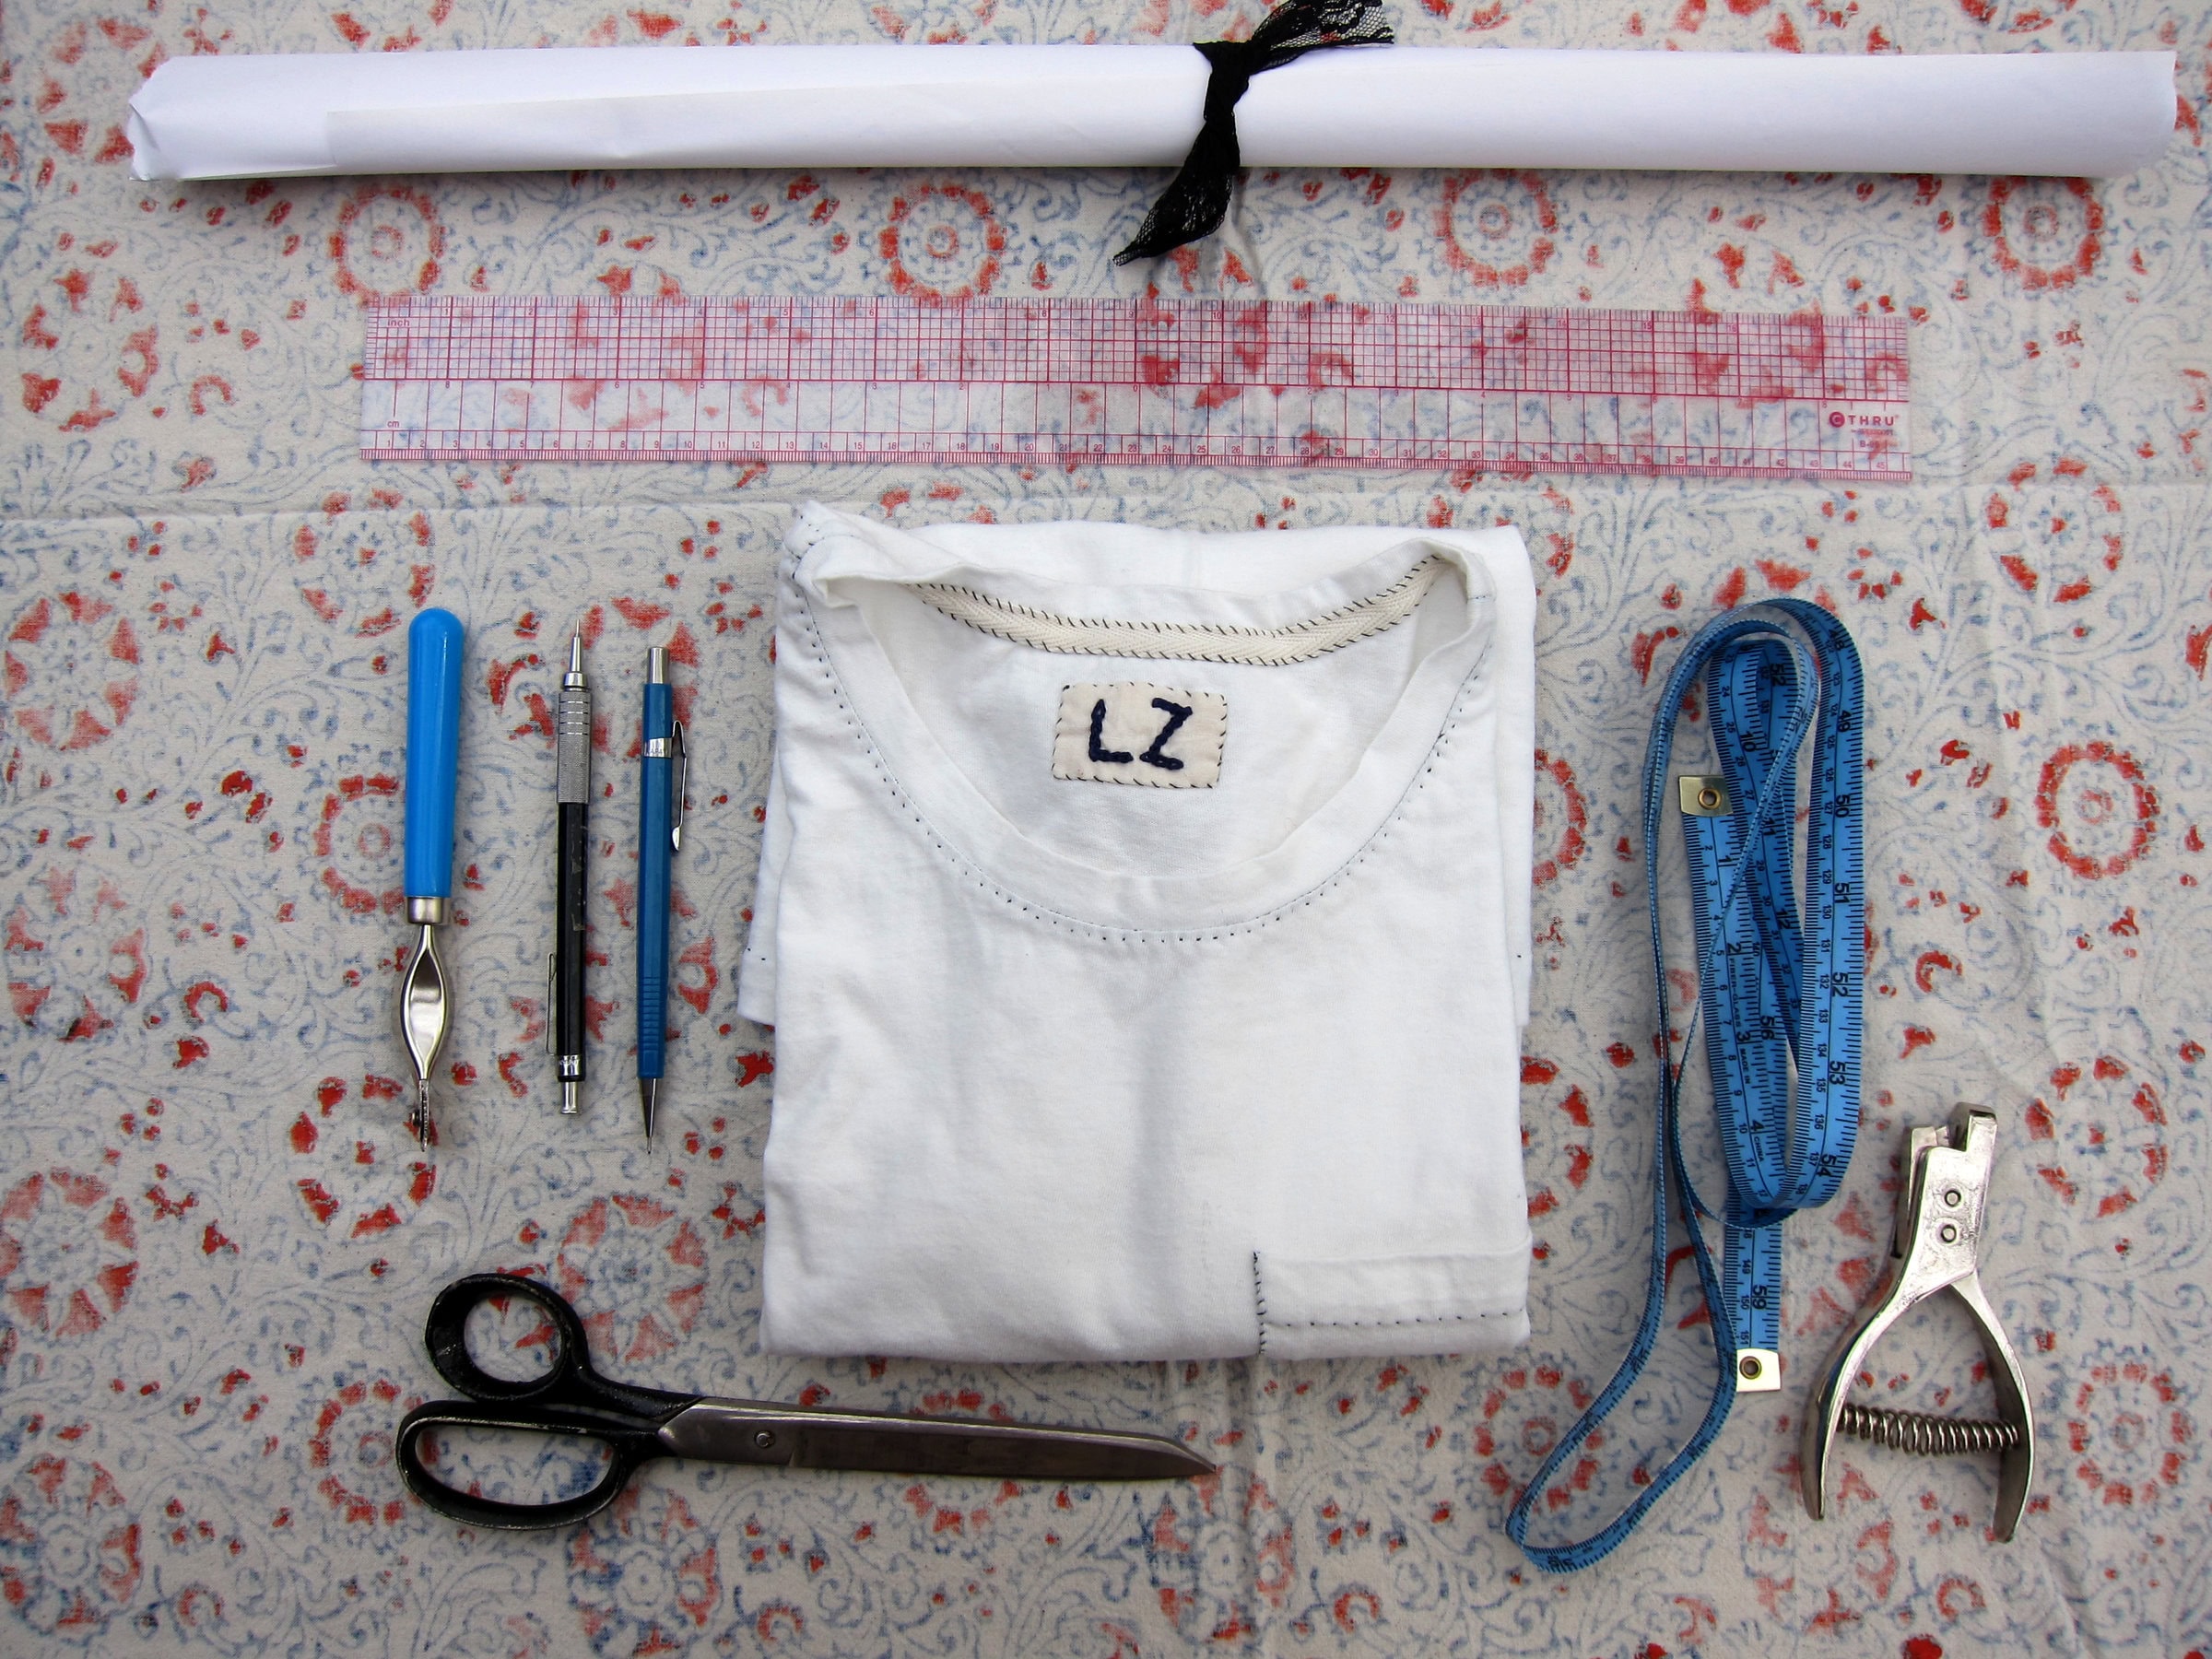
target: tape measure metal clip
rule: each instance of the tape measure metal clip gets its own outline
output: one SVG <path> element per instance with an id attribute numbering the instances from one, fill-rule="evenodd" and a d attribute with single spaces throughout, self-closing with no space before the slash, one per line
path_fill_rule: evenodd
<path id="1" fill-rule="evenodd" d="M 1677 780 L 1681 812 L 1687 817 L 1725 817 L 1731 811 L 1725 777 L 1715 775 L 1682 774 Z"/>

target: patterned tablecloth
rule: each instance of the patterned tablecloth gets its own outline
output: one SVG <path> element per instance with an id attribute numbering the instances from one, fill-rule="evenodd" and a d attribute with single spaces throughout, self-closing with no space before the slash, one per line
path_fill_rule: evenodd
<path id="1" fill-rule="evenodd" d="M 1108 171 L 575 175 L 148 185 L 129 179 L 124 100 L 155 64 L 181 53 L 575 43 L 1208 38 L 1258 15 L 1245 0 L 1157 0 L 1102 12 L 1048 0 L 653 0 L 634 10 L 471 1 L 18 3 L 6 10 L 0 123 L 0 324 L 11 349 L 0 452 L 0 1653 L 2179 1653 L 2212 1643 L 2212 1466 L 2196 1435 L 2212 1360 L 2205 1205 L 2212 635 L 2206 57 L 2212 6 L 2088 0 L 1426 0 L 1398 19 L 1418 42 L 1845 51 L 2176 47 L 2180 126 L 2163 166 L 2121 181 L 1282 171 L 1249 182 L 1240 244 L 1163 264 L 1165 292 L 1900 313 L 1912 320 L 1918 482 L 1886 490 L 1606 477 L 689 465 L 363 465 L 354 448 L 363 303 L 396 292 L 1138 294 L 1147 274 L 1110 265 L 1160 177 Z M 766 775 L 769 570 L 793 503 L 818 496 L 898 522 L 1102 516 L 1204 526 L 1517 523 L 1540 563 L 1539 958 L 1524 1097 L 1535 1255 L 1533 1345 L 1508 1361 L 1024 1368 L 764 1359 L 755 1348 L 772 1041 L 733 1010 Z M 1616 1558 L 1568 1582 L 1534 1574 L 1499 1530 L 1505 1507 L 1621 1353 L 1639 1295 L 1654 1079 L 1635 778 L 1658 675 L 1716 609 L 1786 592 L 1834 607 L 1871 666 L 1866 1135 L 1843 1197 L 1792 1225 L 1784 1394 L 1743 1401 L 1720 1446 Z M 405 1499 L 390 1459 L 396 1418 L 440 1388 L 418 1340 L 429 1296 L 456 1272 L 498 1265 L 546 1273 L 580 1304 L 607 1370 L 669 1388 L 1188 1430 L 1224 1466 L 1197 1486 L 1075 1489 L 660 1466 L 609 1514 L 568 1535 L 472 1535 Z M 1989 1542 L 1994 1467 L 1850 1448 L 1831 1518 L 1809 1523 L 1794 1495 L 1805 1380 L 1873 1278 L 1892 1211 L 1899 1138 L 1962 1098 L 1990 1102 L 2003 1124 L 1989 1277 L 2031 1377 L 2041 1477 L 2018 1542 Z M 402 948 L 397 783 L 406 621 L 433 601 L 469 622 L 455 1031 L 435 1155 L 406 1140 L 392 1012 Z M 542 1052 L 555 649 L 583 618 L 608 729 L 597 1073 L 615 1079 L 583 1122 L 559 1121 Z M 672 641 L 695 735 L 667 1134 L 647 1152 L 626 1088 L 631 715 L 647 641 Z M 1553 1524 L 1593 1526 L 1700 1405 L 1696 1330 L 1577 1474 L 1586 1494 Z M 1987 1400 L 1962 1323 L 1933 1314 L 1883 1349 L 1876 1394 L 1958 1412 Z"/>

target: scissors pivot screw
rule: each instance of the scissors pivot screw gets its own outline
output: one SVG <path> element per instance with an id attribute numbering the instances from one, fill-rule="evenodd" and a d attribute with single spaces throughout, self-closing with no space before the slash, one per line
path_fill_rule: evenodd
<path id="1" fill-rule="evenodd" d="M 1917 1127 L 1908 1131 L 1904 1192 L 1898 1210 L 1891 1252 L 1880 1288 L 1843 1331 L 1802 1428 L 1801 1478 L 1804 1501 L 1814 1519 L 1822 1517 L 1827 1461 L 1839 1432 L 1920 1456 L 1996 1451 L 2000 1455 L 1999 1486 L 1993 1534 L 2000 1542 L 2012 1539 L 2034 1477 L 2034 1430 L 2024 1373 L 1981 1285 L 1978 1270 L 1985 1206 L 1996 1140 L 1996 1118 L 1986 1111 L 1961 1104 L 1944 1126 Z M 1951 1418 L 1849 1404 L 1848 1390 L 1877 1341 L 1912 1307 L 1947 1288 L 1966 1306 L 1984 1347 L 2000 1414 L 1995 1420 Z"/>

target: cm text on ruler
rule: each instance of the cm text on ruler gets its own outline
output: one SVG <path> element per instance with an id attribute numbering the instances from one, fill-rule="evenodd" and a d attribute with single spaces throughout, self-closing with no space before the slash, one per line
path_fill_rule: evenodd
<path id="1" fill-rule="evenodd" d="M 374 306 L 368 314 L 360 442 L 368 459 L 724 460 L 1476 468 L 1506 474 L 1566 471 L 1902 481 L 1911 477 L 1905 328 L 1903 319 L 1325 302 L 1018 299 L 935 303 L 887 297 L 649 300 L 418 297 Z"/>

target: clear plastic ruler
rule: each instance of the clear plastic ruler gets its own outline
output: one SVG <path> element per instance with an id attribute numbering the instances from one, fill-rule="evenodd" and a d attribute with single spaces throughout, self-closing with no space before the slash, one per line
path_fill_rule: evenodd
<path id="1" fill-rule="evenodd" d="M 1905 320 L 1899 318 L 1327 302 L 1013 299 L 937 303 L 893 297 L 633 300 L 424 296 L 379 304 L 369 311 L 359 442 L 369 459 L 1039 463 L 1626 472 L 1749 477 L 1816 476 L 1895 483 L 1911 477 Z"/>

